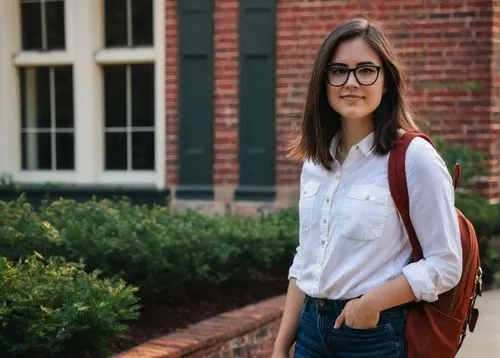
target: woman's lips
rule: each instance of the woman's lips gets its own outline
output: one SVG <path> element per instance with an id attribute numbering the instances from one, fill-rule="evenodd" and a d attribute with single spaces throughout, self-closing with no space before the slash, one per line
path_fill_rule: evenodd
<path id="1" fill-rule="evenodd" d="M 361 96 L 349 95 L 345 95 L 343 96 L 339 96 L 343 99 L 359 99 L 363 98 Z"/>

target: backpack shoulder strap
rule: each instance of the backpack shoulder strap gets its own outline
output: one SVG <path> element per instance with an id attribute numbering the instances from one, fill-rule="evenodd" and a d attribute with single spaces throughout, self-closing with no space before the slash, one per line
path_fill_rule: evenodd
<path id="1" fill-rule="evenodd" d="M 410 218 L 409 197 L 405 170 L 406 154 L 409 145 L 415 137 L 420 137 L 426 140 L 433 145 L 432 141 L 426 134 L 419 132 L 406 132 L 398 139 L 390 153 L 389 160 L 388 174 L 390 191 L 398 211 L 402 219 L 408 234 L 411 243 L 413 260 L 417 261 L 424 257 L 421 246 L 419 242 Z"/>

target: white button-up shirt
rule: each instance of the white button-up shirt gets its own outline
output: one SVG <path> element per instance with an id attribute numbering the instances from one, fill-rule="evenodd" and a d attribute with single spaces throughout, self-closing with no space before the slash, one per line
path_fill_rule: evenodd
<path id="1" fill-rule="evenodd" d="M 373 132 L 352 148 L 342 166 L 335 158 L 332 163 L 332 171 L 328 171 L 321 166 L 307 160 L 303 165 L 300 183 L 300 228 L 299 245 L 292 265 L 289 271 L 289 278 L 296 278 L 298 288 L 310 296 L 333 299 L 344 299 L 355 298 L 404 273 L 418 300 L 435 301 L 438 295 L 451 289 L 458 283 L 462 270 L 462 253 L 458 222 L 454 205 L 454 192 L 450 175 L 443 160 L 431 145 L 422 138 L 416 138 L 411 142 L 406 155 L 406 172 L 408 187 L 411 219 L 423 251 L 424 259 L 410 264 L 411 245 L 405 228 L 390 194 L 388 179 L 388 155 L 379 156 L 373 153 L 374 136 Z M 340 137 L 335 135 L 330 150 L 334 159 Z"/>

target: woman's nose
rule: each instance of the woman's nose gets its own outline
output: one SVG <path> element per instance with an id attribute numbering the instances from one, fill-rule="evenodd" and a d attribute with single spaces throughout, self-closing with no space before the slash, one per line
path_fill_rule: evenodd
<path id="1" fill-rule="evenodd" d="M 358 86 L 358 83 L 356 78 L 354 72 L 350 72 L 348 75 L 348 77 L 347 81 L 345 85 L 348 86 Z"/>

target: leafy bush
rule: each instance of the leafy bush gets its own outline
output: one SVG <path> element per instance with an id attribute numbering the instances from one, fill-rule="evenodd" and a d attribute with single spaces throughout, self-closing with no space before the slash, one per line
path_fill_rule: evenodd
<path id="1" fill-rule="evenodd" d="M 466 186 L 470 185 L 474 177 L 484 175 L 486 171 L 485 170 L 484 162 L 481 154 L 467 145 L 453 144 L 449 144 L 441 137 L 434 137 L 433 141 L 444 160 L 451 175 L 453 175 L 455 164 L 459 164 L 461 168 L 461 177 L 460 182 L 462 186 Z"/>
<path id="2" fill-rule="evenodd" d="M 118 275 L 130 283 L 137 284 L 144 293 L 161 291 L 172 286 L 188 283 L 218 283 L 234 279 L 244 279 L 268 274 L 271 270 L 285 275 L 291 260 L 293 250 L 297 243 L 298 231 L 297 217 L 287 212 L 266 215 L 256 218 L 209 217 L 192 211 L 184 214 L 171 213 L 163 206 L 150 207 L 134 205 L 125 200 L 116 202 L 95 200 L 83 203 L 67 200 L 45 202 L 39 212 L 32 209 L 21 197 L 18 201 L 0 204 L 0 254 L 14 260 L 26 256 L 36 250 L 46 256 L 62 256 L 71 261 L 83 260 L 89 269 L 100 269 L 108 277 Z"/>
<path id="3" fill-rule="evenodd" d="M 15 264 L 0 256 L 0 357 L 82 357 L 91 355 L 96 357 L 109 355 L 109 340 L 118 336 L 127 329 L 125 322 L 138 318 L 137 300 L 133 294 L 137 289 L 127 285 L 122 280 L 98 279 L 98 272 L 86 273 L 81 263 L 67 263 L 64 259 L 55 257 L 46 260 L 36 255 L 31 255 Z"/>
<path id="4" fill-rule="evenodd" d="M 484 272 L 483 277 L 484 285 L 487 287 L 495 285 L 495 274 L 500 272 L 500 256 L 496 249 L 492 244 L 492 240 L 496 237 L 500 237 L 500 205 L 490 205 L 485 198 L 472 194 L 468 194 L 462 193 L 460 189 L 456 195 L 456 205 L 474 225 L 478 237 L 480 248 L 481 261 Z M 467 145 L 453 144 L 449 144 L 441 137 L 436 137 L 433 140 L 444 160 L 451 175 L 453 175 L 455 164 L 459 164 L 461 168 L 461 176 L 459 189 L 472 187 L 474 178 L 485 174 L 486 172 L 482 155 Z"/>
<path id="5" fill-rule="evenodd" d="M 456 205 L 473 224 L 478 238 L 480 250 L 481 262 L 483 270 L 483 282 L 485 287 L 489 287 L 496 286 L 495 274 L 500 273 L 500 257 L 498 253 L 497 248 L 493 246 L 492 239 L 500 239 L 500 205 L 490 205 L 485 198 L 470 194 L 456 194 Z"/>

